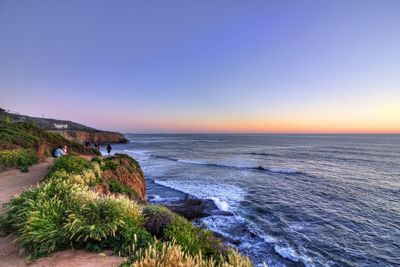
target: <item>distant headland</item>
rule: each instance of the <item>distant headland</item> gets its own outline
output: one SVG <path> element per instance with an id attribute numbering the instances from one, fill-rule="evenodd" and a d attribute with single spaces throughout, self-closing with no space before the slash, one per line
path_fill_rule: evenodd
<path id="1" fill-rule="evenodd" d="M 0 117 L 8 117 L 9 120 L 16 122 L 24 122 L 33 124 L 42 129 L 47 131 L 59 133 L 60 134 L 67 139 L 77 142 L 82 143 L 86 141 L 93 143 L 97 142 L 102 143 L 125 143 L 130 142 L 124 136 L 123 134 L 116 132 L 104 131 L 93 128 L 85 125 L 70 121 L 50 118 L 45 118 L 35 117 L 24 115 L 14 112 L 0 108 Z"/>

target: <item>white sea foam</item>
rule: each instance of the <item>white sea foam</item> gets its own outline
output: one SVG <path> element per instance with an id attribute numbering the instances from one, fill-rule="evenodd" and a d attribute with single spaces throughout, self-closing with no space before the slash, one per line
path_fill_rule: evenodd
<path id="1" fill-rule="evenodd" d="M 274 247 L 275 252 L 277 252 L 281 257 L 289 259 L 295 262 L 300 262 L 300 261 L 307 267 L 315 267 L 313 260 L 309 257 L 301 253 L 300 254 L 296 252 L 293 248 L 288 245 L 280 245 L 276 244 Z M 305 250 L 303 247 L 299 247 L 300 251 Z"/>
<path id="2" fill-rule="evenodd" d="M 249 231 L 250 231 L 255 234 L 263 240 L 264 242 L 269 243 L 276 243 L 277 241 L 277 239 L 275 237 L 268 235 L 264 233 L 259 229 L 257 225 L 250 221 L 246 219 L 247 224 L 248 222 L 248 227 Z"/>
<path id="3" fill-rule="evenodd" d="M 223 201 L 215 197 L 210 197 L 210 199 L 212 199 L 218 208 L 223 211 L 229 211 L 230 209 L 230 208 L 229 204 L 225 201 Z"/>
<path id="4" fill-rule="evenodd" d="M 149 201 L 154 202 L 163 202 L 163 203 L 172 201 L 176 201 L 182 199 L 179 197 L 161 197 L 158 195 L 149 195 L 148 197 Z"/>
<path id="5" fill-rule="evenodd" d="M 241 224 L 245 223 L 244 222 L 243 218 L 239 216 L 231 216 L 215 215 L 213 216 L 209 216 L 201 219 L 200 222 L 205 225 L 207 226 L 207 228 L 224 236 L 234 238 L 234 235 L 233 235 L 228 232 L 233 232 L 229 229 Z"/>
<path id="6" fill-rule="evenodd" d="M 274 250 L 280 255 L 284 258 L 290 259 L 291 260 L 295 262 L 297 262 L 299 261 L 299 257 L 295 250 L 291 247 L 286 245 L 280 245 L 276 244 L 274 247 Z"/>
<path id="7" fill-rule="evenodd" d="M 151 199 L 151 201 L 158 202 L 164 201 L 164 198 L 163 198 L 158 195 L 154 195 Z"/>
<path id="8" fill-rule="evenodd" d="M 219 209 L 225 211 L 229 211 L 241 201 L 245 195 L 245 191 L 240 188 L 236 186 L 224 184 L 208 182 L 204 181 L 191 181 L 169 180 L 155 180 L 154 182 L 161 185 L 183 192 L 202 199 L 212 199 Z"/>

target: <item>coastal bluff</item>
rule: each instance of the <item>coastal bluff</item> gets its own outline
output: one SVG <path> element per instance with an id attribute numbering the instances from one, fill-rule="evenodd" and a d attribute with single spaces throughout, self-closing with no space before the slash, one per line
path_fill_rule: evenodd
<path id="1" fill-rule="evenodd" d="M 136 160 L 129 156 L 124 154 L 115 154 L 114 156 L 103 158 L 100 162 L 102 169 L 102 176 L 106 182 L 102 184 L 101 189 L 100 188 L 101 193 L 119 192 L 128 195 L 132 199 L 137 200 L 135 201 L 146 203 L 146 183 L 144 175 L 139 164 Z"/>
<path id="2" fill-rule="evenodd" d="M 2 206 L 0 210 L 0 266 L 120 266 L 148 266 L 149 261 L 157 264 L 150 266 L 217 266 L 248 267 L 253 266 L 249 258 L 241 255 L 209 230 L 197 226 L 182 216 L 166 207 L 149 203 L 146 197 L 146 180 L 139 163 L 127 154 L 117 154 L 103 157 L 98 150 L 68 140 L 61 135 L 40 128 L 32 123 L 13 121 L 6 117 L 0 120 L 0 186 L 4 191 L 0 198 Z M 52 152 L 61 144 L 68 144 L 69 154 L 55 159 L 51 158 Z M 160 250 L 160 254 L 152 252 Z"/>
<path id="3" fill-rule="evenodd" d="M 127 143 L 128 141 L 124 136 L 123 134 L 117 132 L 101 131 L 96 131 L 90 130 L 92 131 L 78 130 L 49 130 L 52 132 L 57 133 L 61 135 L 66 139 L 80 143 L 82 143 L 86 141 L 92 142 L 107 143 Z"/>
<path id="4" fill-rule="evenodd" d="M 34 117 L 20 114 L 9 110 L 1 109 L 0 107 L 0 119 L 2 119 L 11 122 L 20 122 L 25 123 L 32 124 L 36 126 L 41 129 L 45 130 L 49 132 L 56 133 L 62 135 L 65 139 L 79 143 L 84 143 L 82 142 L 88 141 L 92 143 L 96 142 L 103 143 L 125 143 L 130 142 L 124 136 L 123 134 L 117 132 L 105 131 L 100 130 L 78 123 L 72 121 L 47 118 Z"/>

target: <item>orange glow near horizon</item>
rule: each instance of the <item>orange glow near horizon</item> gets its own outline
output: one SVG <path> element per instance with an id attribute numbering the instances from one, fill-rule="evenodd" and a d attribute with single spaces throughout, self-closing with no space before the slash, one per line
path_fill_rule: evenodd
<path id="1" fill-rule="evenodd" d="M 162 116 L 132 118 L 131 116 L 120 117 L 118 121 L 113 121 L 122 132 L 169 133 L 257 133 L 320 134 L 338 134 L 342 133 L 367 134 L 400 134 L 400 106 L 387 102 L 383 105 L 369 105 L 365 103 L 361 106 L 352 105 L 351 107 L 341 106 L 341 110 L 336 109 L 329 107 L 325 109 L 315 106 L 309 110 L 289 111 L 284 113 L 272 115 L 258 116 L 239 112 L 230 116 L 218 114 L 213 115 L 205 114 L 199 114 L 195 115 L 191 114 L 176 116 L 169 114 Z M 141 129 L 137 132 L 135 129 Z"/>
<path id="2" fill-rule="evenodd" d="M 400 134 L 400 116 L 384 119 L 376 117 L 369 117 L 355 118 L 350 116 L 347 118 L 343 117 L 315 116 L 290 116 L 286 118 L 212 118 L 198 118 L 194 119 L 188 118 L 181 118 L 177 119 L 171 118 L 151 118 L 135 120 L 126 118 L 126 120 L 122 118 L 118 121 L 114 121 L 121 132 L 130 132 L 134 133 L 138 132 L 151 133 L 247 133 L 296 134 L 347 134 Z M 135 131 L 135 129 L 144 129 L 140 131 Z"/>

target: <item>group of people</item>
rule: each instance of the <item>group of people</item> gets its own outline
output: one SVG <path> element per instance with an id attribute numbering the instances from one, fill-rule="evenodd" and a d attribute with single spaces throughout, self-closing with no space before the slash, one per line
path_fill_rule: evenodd
<path id="1" fill-rule="evenodd" d="M 100 150 L 100 144 L 97 140 L 97 142 L 93 143 L 94 148 L 98 150 Z M 87 141 L 85 141 L 84 144 L 86 147 L 90 147 L 92 146 L 91 142 Z"/>
<path id="2" fill-rule="evenodd" d="M 100 150 L 100 144 L 98 141 L 93 144 L 95 149 Z M 109 143 L 107 146 L 107 151 L 110 157 L 111 153 L 112 147 Z M 91 147 L 91 142 L 87 141 L 85 141 L 84 144 L 87 147 Z"/>
<path id="3" fill-rule="evenodd" d="M 67 145 L 62 145 L 64 146 L 60 146 L 55 150 L 54 155 L 57 158 L 62 156 L 67 155 Z M 110 157 L 111 154 L 112 147 L 109 143 L 107 146 L 107 152 Z M 98 150 L 100 150 L 100 144 L 99 142 L 95 142 L 94 144 L 94 148 Z M 85 141 L 84 144 L 87 147 L 91 147 L 91 143 L 89 141 Z"/>

